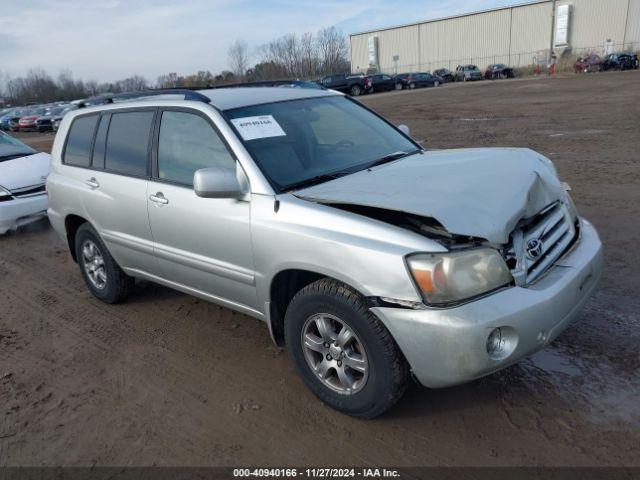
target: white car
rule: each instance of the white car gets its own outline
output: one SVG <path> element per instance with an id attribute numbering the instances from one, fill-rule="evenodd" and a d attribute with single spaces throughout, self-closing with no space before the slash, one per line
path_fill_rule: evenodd
<path id="1" fill-rule="evenodd" d="M 50 166 L 50 155 L 45 153 L 39 153 L 16 139 L 0 131 L 0 235 L 46 216 L 48 201 L 45 185 Z"/>

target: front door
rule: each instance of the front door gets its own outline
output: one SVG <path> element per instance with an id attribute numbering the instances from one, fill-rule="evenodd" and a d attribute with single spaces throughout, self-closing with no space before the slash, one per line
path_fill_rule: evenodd
<path id="1" fill-rule="evenodd" d="M 157 136 L 154 173 L 148 188 L 148 205 L 149 217 L 160 274 L 165 280 L 207 295 L 231 306 L 256 308 L 256 296 L 250 226 L 250 203 L 246 200 L 202 198 L 197 196 L 193 189 L 193 175 L 198 169 L 216 166 L 240 168 L 232 153 L 208 118 L 197 111 L 181 109 L 162 110 Z"/>

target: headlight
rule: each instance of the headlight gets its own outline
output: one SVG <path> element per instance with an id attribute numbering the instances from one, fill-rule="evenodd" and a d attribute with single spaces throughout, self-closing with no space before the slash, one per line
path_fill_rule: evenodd
<path id="1" fill-rule="evenodd" d="M 416 254 L 407 258 L 408 267 L 418 288 L 421 292 L 425 303 L 437 306 L 444 306 L 478 296 L 510 284 L 512 280 L 511 274 L 501 255 L 496 250 L 489 248 L 480 248 L 455 252 L 430 254 Z"/>

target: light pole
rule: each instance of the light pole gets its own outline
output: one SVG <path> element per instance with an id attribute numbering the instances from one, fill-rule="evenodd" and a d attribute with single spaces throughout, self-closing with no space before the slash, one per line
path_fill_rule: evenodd
<path id="1" fill-rule="evenodd" d="M 556 0 L 552 1 L 551 23 L 550 45 L 549 54 L 549 61 L 551 60 L 551 56 L 554 48 L 554 42 L 555 24 L 556 4 Z"/>

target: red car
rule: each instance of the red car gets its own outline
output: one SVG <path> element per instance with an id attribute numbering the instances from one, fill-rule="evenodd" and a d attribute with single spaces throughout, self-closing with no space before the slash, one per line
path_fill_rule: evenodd
<path id="1" fill-rule="evenodd" d="M 580 58 L 576 61 L 574 65 L 574 69 L 575 73 L 585 73 L 602 70 L 603 62 L 600 56 L 595 54 Z"/>
<path id="2" fill-rule="evenodd" d="M 18 130 L 20 131 L 37 130 L 37 119 L 45 113 L 46 109 L 44 108 L 37 108 L 27 112 L 27 113 L 19 118 L 18 125 Z"/>

